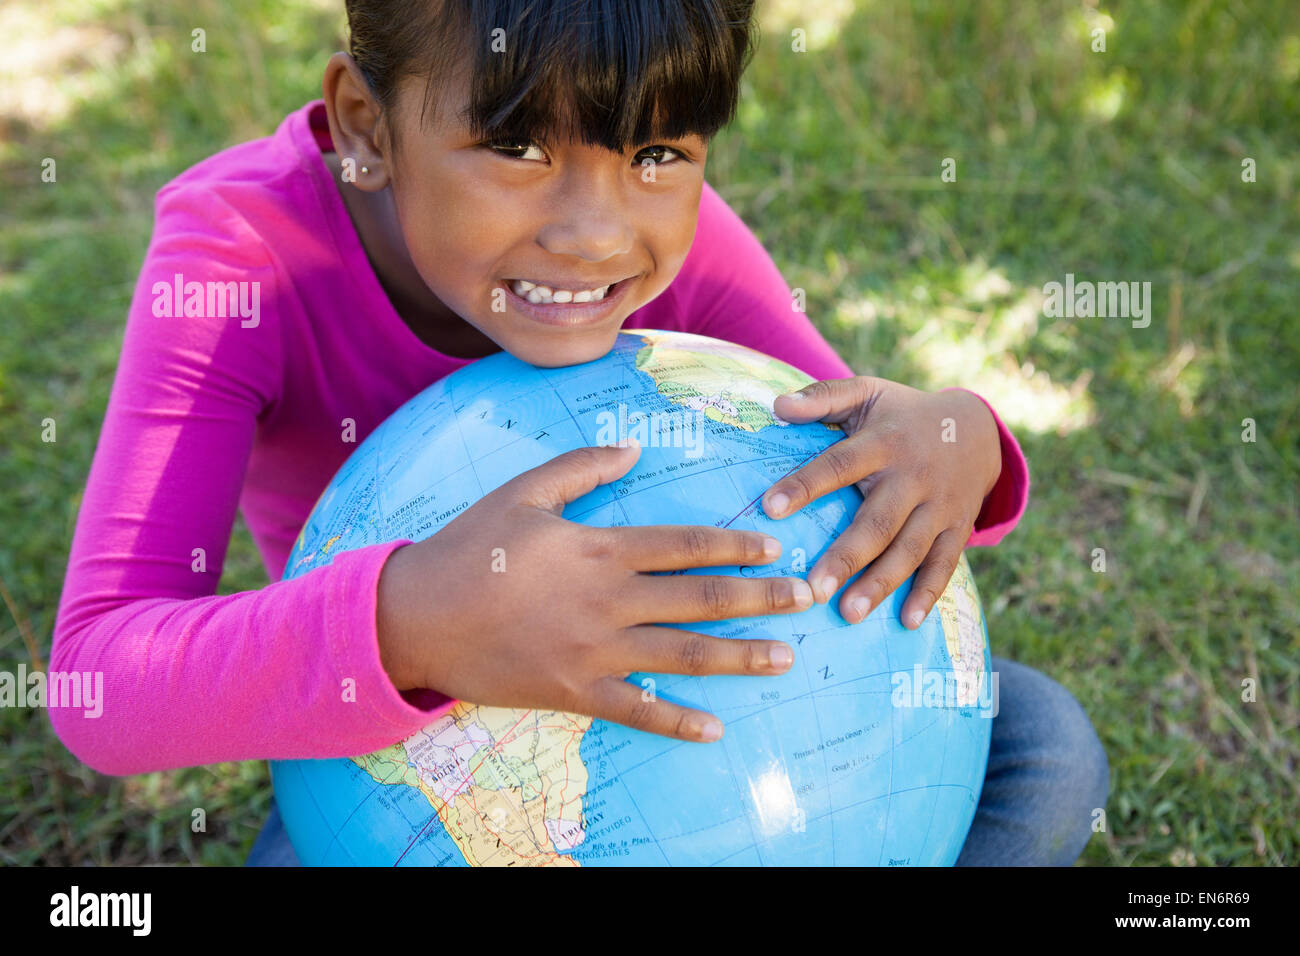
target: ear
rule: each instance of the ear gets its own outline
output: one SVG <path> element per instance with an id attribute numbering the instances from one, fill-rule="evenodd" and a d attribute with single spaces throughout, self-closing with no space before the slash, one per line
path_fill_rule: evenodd
<path id="1" fill-rule="evenodd" d="M 351 172 L 353 186 L 368 191 L 379 191 L 388 186 L 391 166 L 387 132 L 382 109 L 355 60 L 347 52 L 335 52 L 327 63 L 322 83 L 322 88 L 332 142 L 341 163 L 353 160 Z"/>

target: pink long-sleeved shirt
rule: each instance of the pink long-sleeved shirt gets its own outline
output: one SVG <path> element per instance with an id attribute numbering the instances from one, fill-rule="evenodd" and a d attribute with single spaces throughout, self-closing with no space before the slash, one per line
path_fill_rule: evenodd
<path id="1" fill-rule="evenodd" d="M 273 136 L 232 147 L 188 169 L 157 193 L 155 230 L 134 293 L 117 370 L 75 529 L 49 666 L 52 671 L 103 672 L 102 716 L 71 708 L 49 709 L 57 735 L 78 758 L 99 772 L 121 775 L 233 760 L 337 757 L 373 751 L 408 736 L 453 703 L 435 691 L 397 692 L 380 664 L 376 623 L 378 578 L 387 556 L 409 539 L 361 548 L 290 582 L 278 581 L 299 528 L 323 489 L 354 447 L 407 399 L 472 360 L 444 355 L 420 341 L 394 310 L 368 260 L 321 153 L 333 150 L 322 100 L 289 113 Z M 667 291 L 631 315 L 624 327 L 692 331 L 744 344 L 783 359 L 818 379 L 853 375 L 803 315 L 790 309 L 790 289 L 754 235 L 706 183 L 693 247 Z M 1028 497 L 1028 468 L 1014 438 L 999 418 L 1004 466 L 968 544 L 995 544 L 1018 521 Z M 173 288 L 186 282 L 260 282 L 257 309 L 232 316 L 166 314 L 164 286 Z M 228 596 L 215 596 L 237 507 L 241 509 L 273 584 Z M 355 420 L 356 444 L 340 442 L 341 422 Z M 355 702 L 343 700 L 343 678 L 355 680 Z"/>

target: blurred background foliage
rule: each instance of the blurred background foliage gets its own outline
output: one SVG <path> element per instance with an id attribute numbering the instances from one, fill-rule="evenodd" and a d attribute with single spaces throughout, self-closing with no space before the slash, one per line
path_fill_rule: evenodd
<path id="1" fill-rule="evenodd" d="M 1017 433 L 1031 465 L 1031 507 L 1017 530 L 996 548 L 971 551 L 996 653 L 1036 666 L 1072 690 L 1091 716 L 1112 760 L 1107 825 L 1086 848 L 1083 864 L 1272 865 L 1297 862 L 1300 593 L 1300 323 L 1300 6 L 1289 0 L 1039 0 L 1035 3 L 759 0 L 760 47 L 746 76 L 738 118 L 713 144 L 707 177 L 762 239 L 792 286 L 806 290 L 809 315 L 855 370 L 930 389 L 961 383 L 985 394 Z M 221 148 L 272 133 L 287 112 L 318 96 L 325 59 L 344 44 L 343 0 L 6 0 L 0 15 L 0 589 L 0 670 L 46 661 L 71 535 L 114 373 L 127 309 L 151 231 L 153 194 L 170 178 Z M 265 764 L 255 761 L 112 779 L 88 770 L 62 747 L 43 712 L 0 709 L 0 861 L 10 864 L 242 863 L 271 797 Z M 1080 280 L 1152 282 L 1152 323 L 1044 316 L 1042 286 L 1069 273 Z M 241 520 L 224 570 L 221 593 L 261 587 L 267 578 Z M 58 184 L 40 182 L 42 158 L 57 158 Z M 43 418 L 57 419 L 57 444 L 39 440 Z M 207 833 L 190 832 L 193 808 L 207 810 Z M 207 53 L 190 52 L 193 28 L 206 29 Z M 1106 549 L 1106 573 L 1091 571 L 1095 548 Z M 939 178 L 944 159 L 955 160 L 956 183 Z M 1255 420 L 1258 440 L 1242 442 L 1244 418 Z M 1256 182 L 1242 182 L 1245 158 L 1255 161 Z M 1256 700 L 1242 701 L 1244 679 L 1256 681 Z M 806 52 L 792 51 L 793 31 L 802 29 Z"/>

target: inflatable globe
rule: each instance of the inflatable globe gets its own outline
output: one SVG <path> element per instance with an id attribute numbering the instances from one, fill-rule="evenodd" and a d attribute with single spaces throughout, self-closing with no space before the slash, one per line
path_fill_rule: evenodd
<path id="1" fill-rule="evenodd" d="M 855 626 L 839 617 L 838 598 L 798 613 L 678 626 L 722 637 L 783 639 L 795 648 L 795 665 L 783 676 L 690 676 L 634 673 L 627 680 L 672 702 L 706 710 L 724 721 L 724 737 L 716 743 L 684 742 L 571 713 L 491 707 L 462 702 L 418 732 L 377 752 L 347 759 L 272 761 L 271 774 L 285 827 L 301 862 L 308 865 L 522 865 L 951 865 L 958 856 L 979 800 L 996 709 L 985 624 L 974 582 L 964 556 L 946 591 L 917 632 L 905 629 L 898 618 L 910 579 Z M 402 537 L 420 541 L 443 527 L 495 487 L 567 450 L 634 437 L 644 449 L 630 473 L 566 505 L 564 517 L 590 526 L 696 524 L 763 531 L 782 541 L 783 555 L 771 565 L 683 572 L 805 576 L 864 500 L 855 488 L 842 489 L 779 521 L 764 516 L 758 501 L 771 484 L 844 437 L 835 425 L 783 423 L 772 411 L 775 397 L 812 380 L 787 364 L 741 346 L 691 334 L 641 330 L 621 333 L 613 350 L 598 361 L 564 368 L 538 369 L 501 352 L 473 363 L 437 382 L 397 410 L 356 449 L 318 499 L 287 563 L 285 580 L 329 563 L 339 552 Z"/>

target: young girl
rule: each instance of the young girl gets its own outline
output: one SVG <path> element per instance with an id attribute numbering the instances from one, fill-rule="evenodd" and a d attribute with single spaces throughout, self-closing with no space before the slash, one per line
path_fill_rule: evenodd
<path id="1" fill-rule="evenodd" d="M 481 0 L 347 0 L 351 54 L 335 53 L 324 70 L 323 97 L 289 114 L 272 137 L 230 148 L 195 166 L 158 192 L 155 229 L 129 314 L 119 366 L 76 526 L 50 668 L 104 673 L 103 717 L 51 709 L 55 731 L 74 754 L 101 773 L 123 775 L 232 760 L 342 757 L 383 748 L 421 728 L 459 699 L 500 706 L 561 708 L 704 744 L 724 732 L 712 715 L 660 701 L 645 706 L 629 672 L 777 675 L 790 667 L 792 650 L 782 642 L 720 639 L 657 625 L 798 610 L 842 590 L 838 610 L 855 622 L 916 571 L 903 622 L 913 628 L 943 590 L 963 546 L 997 543 L 1024 511 L 1029 479 L 1017 442 L 984 401 L 960 388 L 931 394 L 851 372 L 798 310 L 768 254 L 702 177 L 710 138 L 731 118 L 752 38 L 749 1 L 665 0 L 654 13 L 612 0 L 527 6 Z M 857 518 L 803 579 L 652 575 L 649 571 L 773 561 L 760 535 L 709 528 L 587 528 L 559 518 L 564 503 L 628 471 L 637 448 L 583 448 L 519 476 L 421 543 L 403 539 L 342 554 L 306 576 L 230 596 L 215 596 L 235 512 L 240 507 L 273 582 L 280 577 L 296 534 L 325 485 L 360 441 L 408 398 L 469 362 L 502 349 L 537 366 L 575 365 L 606 354 L 621 327 L 683 330 L 730 340 L 779 357 L 822 381 L 777 404 L 783 418 L 842 422 L 848 438 L 768 491 L 762 506 L 777 519 L 852 481 L 870 492 Z M 1061 686 L 1029 668 L 995 658 L 1001 692 L 985 787 L 959 863 L 1070 863 L 1081 851 L 1108 786 L 1107 760 L 1082 709 Z M 249 862 L 294 862 L 275 810 Z M 503 546 L 512 572 L 494 576 L 476 555 Z M 960 442 L 931 441 L 951 418 Z M 341 700 L 344 679 L 355 682 L 355 702 Z"/>

